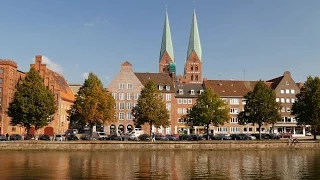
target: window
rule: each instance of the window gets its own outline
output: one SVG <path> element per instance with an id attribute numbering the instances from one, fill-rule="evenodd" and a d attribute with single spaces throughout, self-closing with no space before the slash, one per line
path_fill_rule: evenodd
<path id="1" fill-rule="evenodd" d="M 238 105 L 239 103 L 239 99 L 235 98 L 231 98 L 230 100 L 230 104 L 234 105 Z"/>
<path id="2" fill-rule="evenodd" d="M 187 123 L 187 120 L 182 118 L 179 118 L 178 121 L 178 123 Z"/>
<path id="3" fill-rule="evenodd" d="M 191 90 L 191 95 L 195 95 L 195 91 L 193 90 Z"/>
<path id="4" fill-rule="evenodd" d="M 246 99 L 242 99 L 242 104 L 245 105 L 246 103 Z"/>
<path id="5" fill-rule="evenodd" d="M 195 67 L 195 71 L 198 71 L 198 66 L 196 65 Z"/>
<path id="6" fill-rule="evenodd" d="M 204 93 L 203 92 L 203 90 L 200 90 L 200 94 Z"/>
<path id="7" fill-rule="evenodd" d="M 288 89 L 286 89 L 286 94 L 289 94 L 290 92 L 290 90 Z"/>
<path id="8" fill-rule="evenodd" d="M 127 114 L 127 118 L 128 120 L 132 120 L 133 118 L 132 114 L 129 112 Z"/>
<path id="9" fill-rule="evenodd" d="M 166 103 L 166 109 L 169 111 L 171 111 L 171 103 Z"/>
<path id="10" fill-rule="evenodd" d="M 239 112 L 239 108 L 230 108 L 230 114 L 238 114 Z"/>
<path id="11" fill-rule="evenodd" d="M 251 127 L 244 127 L 243 130 L 243 132 L 252 132 L 253 128 Z"/>
<path id="12" fill-rule="evenodd" d="M 191 64 L 190 70 L 193 71 L 193 66 Z"/>
<path id="13" fill-rule="evenodd" d="M 192 104 L 192 99 L 188 99 L 188 104 Z"/>
<path id="14" fill-rule="evenodd" d="M 221 100 L 223 100 L 227 105 L 228 103 L 228 99 L 226 98 L 221 98 Z"/>
<path id="15" fill-rule="evenodd" d="M 178 104 L 182 104 L 182 99 L 179 98 L 178 100 L 177 98 Z"/>
<path id="16" fill-rule="evenodd" d="M 163 90 L 163 86 L 161 85 L 159 85 L 159 90 Z"/>
<path id="17" fill-rule="evenodd" d="M 183 95 L 183 89 L 179 89 L 179 95 Z"/>
<path id="18" fill-rule="evenodd" d="M 122 112 L 120 112 L 119 115 L 119 120 L 124 120 L 124 116 L 126 115 Z"/>
<path id="19" fill-rule="evenodd" d="M 138 100 L 139 96 L 139 93 L 135 93 L 134 96 L 134 100 Z"/>
<path id="20" fill-rule="evenodd" d="M 112 93 L 113 98 L 116 100 L 117 100 L 117 93 Z"/>
<path id="21" fill-rule="evenodd" d="M 276 98 L 276 102 L 279 102 L 281 100 L 278 98 Z"/>
<path id="22" fill-rule="evenodd" d="M 132 94 L 131 93 L 127 93 L 127 100 L 132 100 Z"/>
<path id="23" fill-rule="evenodd" d="M 198 81 L 198 75 L 195 75 L 195 80 Z"/>
<path id="24" fill-rule="evenodd" d="M 281 98 L 281 103 L 284 103 L 285 101 L 285 99 L 283 98 Z"/>
<path id="25" fill-rule="evenodd" d="M 119 109 L 125 109 L 125 103 L 119 103 Z"/>
<path id="26" fill-rule="evenodd" d="M 2 77 L 1 79 L 0 77 L 0 83 L 4 82 L 3 81 Z"/>
<path id="27" fill-rule="evenodd" d="M 119 89 L 125 89 L 125 84 L 124 83 L 120 83 L 119 85 Z"/>
<path id="28" fill-rule="evenodd" d="M 166 94 L 166 101 L 171 101 L 171 94 Z"/>
<path id="29" fill-rule="evenodd" d="M 4 73 L 3 72 L 3 69 L 1 67 L 0 69 L 0 74 Z"/>
<path id="30" fill-rule="evenodd" d="M 289 108 L 286 109 L 287 112 L 291 112 L 291 109 Z"/>
<path id="31" fill-rule="evenodd" d="M 286 85 L 289 85 L 289 83 L 290 82 L 286 81 Z"/>
<path id="32" fill-rule="evenodd" d="M 226 127 L 217 127 L 217 131 L 220 133 L 227 133 L 228 128 Z"/>
<path id="33" fill-rule="evenodd" d="M 295 90 L 293 89 L 291 89 L 291 94 L 295 94 Z"/>
<path id="34" fill-rule="evenodd" d="M 290 99 L 288 98 L 286 98 L 286 103 L 290 103 Z"/>
<path id="35" fill-rule="evenodd" d="M 133 89 L 133 85 L 130 83 L 127 84 L 127 89 Z"/>
<path id="36" fill-rule="evenodd" d="M 191 81 L 193 81 L 194 77 L 193 79 L 193 75 L 191 75 Z"/>
<path id="37" fill-rule="evenodd" d="M 236 117 L 232 117 L 230 121 L 230 123 L 238 123 L 238 118 Z"/>
<path id="38" fill-rule="evenodd" d="M 182 108 L 178 108 L 178 114 L 182 114 Z"/>
<path id="39" fill-rule="evenodd" d="M 133 108 L 132 105 L 131 101 L 130 103 L 129 101 L 127 104 L 127 109 L 130 110 Z"/>
<path id="40" fill-rule="evenodd" d="M 295 99 L 293 97 L 291 100 L 291 103 L 295 103 Z"/>
<path id="41" fill-rule="evenodd" d="M 285 107 L 282 107 L 281 112 L 285 112 Z"/>
<path id="42" fill-rule="evenodd" d="M 183 108 L 183 114 L 187 114 L 187 108 Z"/>
<path id="43" fill-rule="evenodd" d="M 170 90 L 170 86 L 168 84 L 166 87 L 166 90 Z"/>
<path id="44" fill-rule="evenodd" d="M 124 100 L 125 98 L 125 97 L 124 93 L 119 93 L 119 100 Z"/>
<path id="45" fill-rule="evenodd" d="M 283 94 L 284 94 L 284 90 L 280 90 L 280 93 Z"/>
<path id="46" fill-rule="evenodd" d="M 231 134 L 232 133 L 239 133 L 240 131 L 240 127 L 230 127 Z"/>
<path id="47" fill-rule="evenodd" d="M 183 99 L 183 104 L 187 104 L 187 99 Z"/>
<path id="48" fill-rule="evenodd" d="M 15 132 L 16 131 L 16 127 L 12 127 L 12 132 Z"/>

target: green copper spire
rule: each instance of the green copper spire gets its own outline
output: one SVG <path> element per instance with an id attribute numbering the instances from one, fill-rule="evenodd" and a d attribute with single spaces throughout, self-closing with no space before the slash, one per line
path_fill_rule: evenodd
<path id="1" fill-rule="evenodd" d="M 175 62 L 173 48 L 171 36 L 171 34 L 169 22 L 168 15 L 167 11 L 166 11 L 164 27 L 163 32 L 161 47 L 160 56 L 159 60 L 160 62 L 162 58 L 165 53 L 166 52 L 167 52 L 173 62 Z"/>
<path id="2" fill-rule="evenodd" d="M 189 39 L 189 43 L 187 55 L 187 59 L 188 59 L 192 52 L 195 51 L 201 62 L 202 58 L 202 50 L 201 46 L 199 33 L 198 28 L 196 16 L 196 13 L 194 9 L 192 22 L 190 35 Z"/>

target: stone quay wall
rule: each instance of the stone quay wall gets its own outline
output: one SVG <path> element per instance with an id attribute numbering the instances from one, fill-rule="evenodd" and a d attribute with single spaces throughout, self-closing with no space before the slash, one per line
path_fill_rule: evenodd
<path id="1" fill-rule="evenodd" d="M 303 141 L 296 144 L 289 144 L 288 141 L 216 141 L 182 142 L 142 142 L 120 141 L 67 141 L 63 142 L 45 141 L 7 141 L 5 142 L 0 142 L 0 150 L 15 150 L 19 151 L 28 150 L 37 150 L 41 151 L 45 150 L 62 151 L 103 151 L 134 150 L 138 151 L 151 150 L 275 150 L 300 149 L 320 149 L 320 141 Z"/>

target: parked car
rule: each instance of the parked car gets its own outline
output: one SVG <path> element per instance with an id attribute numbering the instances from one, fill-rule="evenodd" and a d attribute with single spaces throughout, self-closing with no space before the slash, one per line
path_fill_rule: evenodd
<path id="1" fill-rule="evenodd" d="M 22 140 L 22 136 L 18 134 L 11 134 L 9 138 L 11 140 Z"/>
<path id="2" fill-rule="evenodd" d="M 122 138 L 125 142 L 126 140 L 135 141 L 139 139 L 134 135 L 135 134 L 130 133 L 127 133 L 122 135 Z"/>
<path id="3" fill-rule="evenodd" d="M 167 137 L 160 134 L 156 134 L 155 136 L 155 140 L 162 141 L 169 141 L 169 139 Z"/>
<path id="4" fill-rule="evenodd" d="M 193 141 L 205 140 L 205 138 L 203 136 L 195 134 L 191 134 L 190 136 L 189 134 L 186 140 Z"/>
<path id="5" fill-rule="evenodd" d="M 215 134 L 217 135 L 213 136 L 213 139 L 216 140 L 231 140 L 232 139 L 230 135 L 228 134 Z"/>
<path id="6" fill-rule="evenodd" d="M 42 134 L 42 135 L 39 136 L 39 140 L 43 140 L 50 141 L 50 137 L 47 135 Z"/>
<path id="7" fill-rule="evenodd" d="M 150 135 L 146 134 L 142 134 L 137 138 L 141 141 L 146 141 L 151 140 L 151 139 Z"/>
<path id="8" fill-rule="evenodd" d="M 64 139 L 63 135 L 59 134 L 57 135 L 56 135 L 54 140 L 57 141 L 63 141 Z"/>
<path id="9" fill-rule="evenodd" d="M 232 134 L 230 135 L 232 139 L 233 140 L 252 140 L 252 138 L 246 134 Z"/>
<path id="10" fill-rule="evenodd" d="M 76 129 L 68 129 L 65 133 L 65 135 L 70 135 L 75 134 L 73 135 L 78 134 L 78 130 Z"/>
<path id="11" fill-rule="evenodd" d="M 92 135 L 91 139 L 92 137 L 92 139 L 103 140 L 109 140 L 110 138 L 103 132 L 93 132 Z"/>
<path id="12" fill-rule="evenodd" d="M 67 135 L 66 138 L 66 140 L 70 141 L 75 140 L 79 140 L 77 136 L 73 134 L 69 135 Z"/>
<path id="13" fill-rule="evenodd" d="M 292 134 L 290 133 L 283 133 L 279 136 L 282 138 L 288 138 L 292 137 Z"/>
<path id="14" fill-rule="evenodd" d="M 83 140 L 96 140 L 96 138 L 94 138 L 90 135 L 89 134 L 85 134 L 81 136 L 80 139 Z"/>
<path id="15" fill-rule="evenodd" d="M 206 134 L 204 134 L 203 137 L 205 140 L 213 140 L 214 139 L 214 135 L 213 134 L 209 134 L 209 136 Z"/>
<path id="16" fill-rule="evenodd" d="M 4 135 L 0 135 L 0 141 L 7 141 L 8 140 L 6 136 Z"/>
<path id="17" fill-rule="evenodd" d="M 167 134 L 166 137 L 167 137 L 169 141 L 178 141 L 179 139 L 180 138 L 174 135 Z"/>
<path id="18" fill-rule="evenodd" d="M 109 136 L 109 139 L 112 140 L 121 141 L 122 139 L 122 137 L 115 134 L 113 134 Z"/>
<path id="19" fill-rule="evenodd" d="M 27 134 L 26 136 L 25 134 L 24 140 L 34 140 L 35 138 L 36 137 L 32 134 Z"/>
<path id="20" fill-rule="evenodd" d="M 312 133 L 310 132 L 306 132 L 305 135 L 308 136 L 312 136 Z"/>

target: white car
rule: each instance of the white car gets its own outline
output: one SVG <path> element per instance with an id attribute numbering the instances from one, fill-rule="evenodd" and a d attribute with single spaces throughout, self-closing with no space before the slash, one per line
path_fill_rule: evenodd
<path id="1" fill-rule="evenodd" d="M 55 136 L 55 141 L 63 141 L 64 139 L 65 138 L 61 135 L 59 134 Z"/>
<path id="2" fill-rule="evenodd" d="M 306 132 L 305 135 L 308 136 L 312 136 L 311 132 Z"/>

